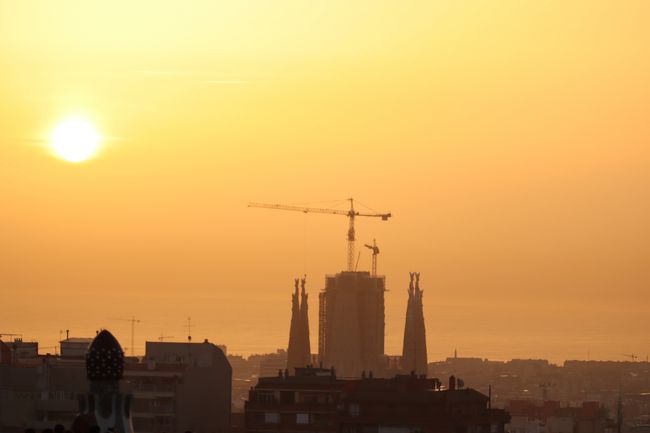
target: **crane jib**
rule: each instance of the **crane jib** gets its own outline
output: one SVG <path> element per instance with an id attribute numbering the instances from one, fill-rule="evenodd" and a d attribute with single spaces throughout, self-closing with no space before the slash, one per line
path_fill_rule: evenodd
<path id="1" fill-rule="evenodd" d="M 354 220 L 356 216 L 369 217 L 380 217 L 382 221 L 386 221 L 393 215 L 390 213 L 360 213 L 354 209 L 353 199 L 348 199 L 350 202 L 350 209 L 346 211 L 338 209 L 318 208 L 305 207 L 290 205 L 272 204 L 248 202 L 248 207 L 252 207 L 292 211 L 296 211 L 306 213 L 321 213 L 343 215 L 348 216 L 349 220 L 349 227 L 347 235 L 348 245 L 347 263 L 348 271 L 355 271 L 354 260 L 354 244 L 355 240 L 354 227 Z"/>

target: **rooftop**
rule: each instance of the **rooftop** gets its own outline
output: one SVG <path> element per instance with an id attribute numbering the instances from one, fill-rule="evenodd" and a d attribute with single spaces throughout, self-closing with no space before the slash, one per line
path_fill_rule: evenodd
<path id="1" fill-rule="evenodd" d="M 60 343 L 79 343 L 90 344 L 93 340 L 93 338 L 81 337 L 71 337 L 60 341 Z"/>

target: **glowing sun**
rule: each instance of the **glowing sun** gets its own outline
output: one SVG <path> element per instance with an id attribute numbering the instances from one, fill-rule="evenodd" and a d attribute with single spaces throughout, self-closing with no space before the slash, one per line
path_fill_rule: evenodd
<path id="1" fill-rule="evenodd" d="M 91 123 L 82 118 L 75 117 L 67 119 L 56 126 L 52 133 L 50 143 L 51 148 L 56 155 L 69 162 L 76 163 L 84 161 L 90 158 L 96 154 L 99 148 L 100 142 L 100 137 L 96 130 Z"/>

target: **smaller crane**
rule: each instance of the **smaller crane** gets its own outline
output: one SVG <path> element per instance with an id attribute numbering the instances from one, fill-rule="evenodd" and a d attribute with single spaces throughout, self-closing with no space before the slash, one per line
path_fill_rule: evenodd
<path id="1" fill-rule="evenodd" d="M 364 244 L 364 246 L 372 250 L 372 276 L 376 276 L 377 274 L 377 256 L 379 253 L 379 249 L 376 242 L 376 239 L 373 239 L 373 243 L 372 245 L 366 244 Z"/>
<path id="2" fill-rule="evenodd" d="M 638 355 L 634 354 L 622 354 L 622 356 L 624 356 L 633 360 L 631 361 L 634 362 L 638 359 Z"/>
<path id="3" fill-rule="evenodd" d="M 134 348 L 135 323 L 140 323 L 140 320 L 135 318 L 135 316 L 130 317 L 132 318 L 111 318 L 108 320 L 113 320 L 126 321 L 131 323 L 131 346 L 130 351 L 131 349 L 130 355 L 135 357 Z"/>
<path id="4" fill-rule="evenodd" d="M 174 338 L 174 336 L 170 335 L 165 335 L 161 334 L 158 338 L 158 339 L 160 342 L 164 342 L 165 339 L 170 338 Z"/>

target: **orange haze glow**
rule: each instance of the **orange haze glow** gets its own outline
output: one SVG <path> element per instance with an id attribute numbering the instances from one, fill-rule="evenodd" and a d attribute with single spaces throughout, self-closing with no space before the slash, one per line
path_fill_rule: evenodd
<path id="1" fill-rule="evenodd" d="M 592 0 L 525 2 L 516 0 L 459 2 L 444 0 L 417 2 L 340 1 L 178 2 L 138 1 L 140 2 L 0 1 L 0 324 L 1 332 L 17 332 L 51 347 L 66 328 L 75 336 L 92 336 L 99 327 L 110 327 L 127 347 L 131 325 L 108 318 L 137 316 L 136 352 L 162 334 L 185 339 L 187 317 L 192 316 L 194 338 L 226 344 L 230 352 L 248 354 L 287 346 L 292 278 L 307 273 L 313 350 L 317 350 L 317 292 L 324 287 L 324 275 L 342 270 L 346 261 L 346 217 L 246 208 L 246 202 L 306 203 L 354 197 L 378 210 L 394 213 L 390 222 L 358 219 L 357 234 L 361 244 L 376 238 L 381 249 L 379 271 L 387 276 L 387 353 L 401 353 L 408 271 L 421 271 L 430 360 L 446 357 L 457 347 L 459 355 L 504 359 L 513 357 L 623 359 L 622 353 L 650 353 L 650 36 L 650 2 Z M 88 161 L 70 165 L 50 155 L 46 139 L 59 122 L 71 115 L 88 117 L 102 135 L 102 152 Z M 370 253 L 364 249 L 358 267 L 370 268 Z"/>

